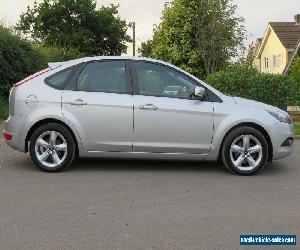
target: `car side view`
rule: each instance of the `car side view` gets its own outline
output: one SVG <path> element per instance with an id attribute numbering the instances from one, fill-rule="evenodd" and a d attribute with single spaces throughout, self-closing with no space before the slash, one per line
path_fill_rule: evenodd
<path id="1" fill-rule="evenodd" d="M 132 158 L 213 161 L 221 160 L 231 173 L 242 175 L 251 175 L 262 169 L 268 161 L 280 159 L 292 154 L 294 130 L 290 117 L 285 111 L 269 105 L 241 98 L 227 96 L 186 72 L 165 62 L 143 58 L 117 57 L 91 57 L 65 62 L 49 64 L 49 68 L 33 75 L 14 85 L 10 93 L 10 103 L 9 117 L 4 123 L 4 138 L 9 146 L 22 152 L 29 152 L 33 161 L 42 171 L 55 172 L 70 166 L 76 156 L 83 157 Z"/>

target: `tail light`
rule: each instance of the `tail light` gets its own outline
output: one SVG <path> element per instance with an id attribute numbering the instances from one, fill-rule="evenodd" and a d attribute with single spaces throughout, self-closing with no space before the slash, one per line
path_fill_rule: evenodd
<path id="1" fill-rule="evenodd" d="M 29 76 L 21 81 L 15 84 L 14 87 L 17 87 L 24 84 L 25 83 L 31 80 L 44 74 L 52 70 L 52 68 L 47 68 L 49 69 L 46 69 L 42 71 L 36 73 L 30 76 Z"/>
<path id="2" fill-rule="evenodd" d="M 3 139 L 7 141 L 11 141 L 13 137 L 13 135 L 12 134 L 5 131 L 3 131 Z"/>

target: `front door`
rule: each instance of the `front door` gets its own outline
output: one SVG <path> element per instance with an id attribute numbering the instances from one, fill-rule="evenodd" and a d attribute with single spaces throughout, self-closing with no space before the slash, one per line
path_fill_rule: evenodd
<path id="1" fill-rule="evenodd" d="M 202 154 L 209 152 L 213 134 L 213 102 L 196 100 L 191 97 L 195 87 L 195 82 L 186 75 L 171 68 L 160 64 L 141 61 L 135 61 L 135 84 L 137 88 L 137 93 L 134 97 L 134 127 L 133 152 L 140 152 L 165 153 L 179 153 Z"/>
<path id="2" fill-rule="evenodd" d="M 121 151 L 126 152 L 132 151 L 133 123 L 133 99 L 128 78 L 126 72 L 126 63 L 122 60 L 111 60 L 109 61 L 94 61 L 87 64 L 82 70 L 78 77 L 75 90 L 64 90 L 62 96 L 62 111 L 64 116 L 73 123 L 79 132 L 83 146 L 87 151 L 94 151 L 117 152 Z"/>

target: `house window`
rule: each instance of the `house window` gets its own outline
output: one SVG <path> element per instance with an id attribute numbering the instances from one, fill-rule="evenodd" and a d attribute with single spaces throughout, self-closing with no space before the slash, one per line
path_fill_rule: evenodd
<path id="1" fill-rule="evenodd" d="M 265 57 L 264 60 L 265 67 L 266 69 L 269 68 L 269 59 Z"/>
<path id="2" fill-rule="evenodd" d="M 281 67 L 282 63 L 282 58 L 281 54 L 277 55 L 274 55 L 273 58 L 273 67 Z"/>

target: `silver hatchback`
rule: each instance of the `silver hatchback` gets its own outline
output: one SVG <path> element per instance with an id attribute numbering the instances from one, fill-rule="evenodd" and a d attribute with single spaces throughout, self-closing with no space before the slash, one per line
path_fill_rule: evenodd
<path id="1" fill-rule="evenodd" d="M 41 170 L 52 172 L 64 169 L 70 165 L 76 156 L 87 157 L 136 158 L 213 161 L 221 159 L 230 172 L 242 175 L 254 174 L 265 166 L 266 162 L 286 157 L 291 154 L 293 146 L 293 126 L 289 115 L 278 108 L 261 103 L 240 98 L 227 96 L 186 72 L 165 62 L 142 58 L 114 57 L 91 57 L 60 63 L 50 63 L 48 69 L 35 74 L 14 85 L 10 94 L 10 106 L 9 117 L 4 124 L 4 138 L 9 146 L 24 153 L 29 151 L 33 161 Z"/>

